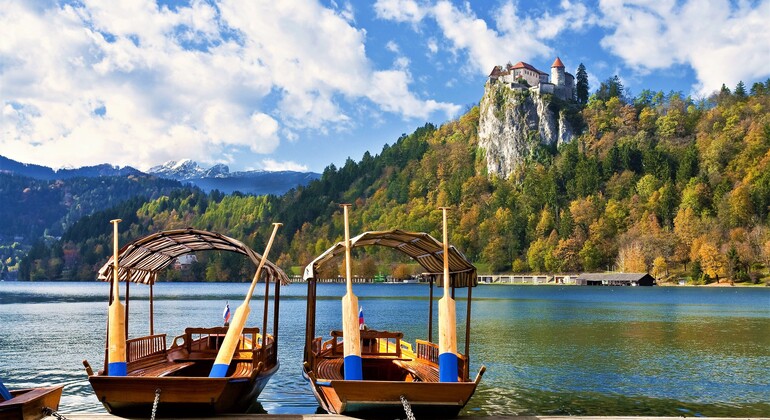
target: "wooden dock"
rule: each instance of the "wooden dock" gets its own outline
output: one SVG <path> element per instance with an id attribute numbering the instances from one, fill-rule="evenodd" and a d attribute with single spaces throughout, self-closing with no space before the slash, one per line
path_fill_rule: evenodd
<path id="1" fill-rule="evenodd" d="M 500 416 L 461 416 L 457 419 L 476 420 L 681 420 L 685 417 L 660 417 L 638 416 L 510 416 L 502 415 Z M 206 419 L 229 420 L 321 420 L 352 419 L 354 418 L 342 415 L 320 414 L 299 414 L 295 415 L 289 414 L 236 414 L 232 415 L 222 415 L 214 417 L 209 417 Z M 69 420 L 115 420 L 121 418 L 106 414 L 76 413 L 59 413 Z M 735 418 L 715 417 L 698 417 L 697 420 L 770 420 L 770 417 Z M 42 419 L 45 420 L 59 420 L 52 416 Z"/>

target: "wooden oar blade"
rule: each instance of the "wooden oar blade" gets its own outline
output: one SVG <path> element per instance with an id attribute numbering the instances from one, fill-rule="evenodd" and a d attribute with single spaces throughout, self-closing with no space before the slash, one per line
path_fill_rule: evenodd
<path id="1" fill-rule="evenodd" d="M 250 313 L 250 307 L 242 303 L 236 310 L 211 370 L 208 377 L 225 377 L 235 351 L 243 329 Z M 252 344 L 256 347 L 256 342 Z"/>
<path id="2" fill-rule="evenodd" d="M 456 313 L 455 300 L 448 296 L 444 296 L 439 301 L 439 382 L 457 382 L 458 378 L 458 359 L 456 345 L 457 341 L 456 336 Z"/>
<path id="3" fill-rule="evenodd" d="M 120 301 L 119 296 L 119 249 L 118 226 L 122 219 L 114 219 L 110 221 L 113 225 L 113 276 L 112 285 L 113 300 L 108 309 L 108 325 L 109 329 L 108 342 L 108 376 L 127 376 L 126 342 L 125 307 Z"/>
<path id="4" fill-rule="evenodd" d="M 342 297 L 343 331 L 344 339 L 343 343 L 344 355 L 344 374 L 345 380 L 363 380 L 360 340 L 360 332 L 358 324 L 358 298 L 350 292 Z"/>
<path id="5" fill-rule="evenodd" d="M 125 325 L 125 308 L 123 304 L 118 301 L 117 296 L 108 309 L 109 321 L 109 337 L 108 360 L 108 376 L 126 376 L 127 372 L 126 351 L 125 342 L 126 344 Z"/>
<path id="6" fill-rule="evenodd" d="M 209 377 L 226 377 L 227 369 L 231 361 L 239 339 L 250 311 L 249 303 L 255 287 L 260 276 L 262 268 L 266 261 L 274 239 L 278 229 L 281 225 L 280 223 L 273 223 L 273 230 L 265 249 L 249 288 L 243 303 L 237 308 L 224 340 L 217 354 L 214 365 L 212 367 Z M 263 351 L 266 335 L 267 331 L 262 331 L 263 339 Z M 270 280 L 264 279 L 267 283 Z M 252 343 L 256 348 L 256 343 Z"/>

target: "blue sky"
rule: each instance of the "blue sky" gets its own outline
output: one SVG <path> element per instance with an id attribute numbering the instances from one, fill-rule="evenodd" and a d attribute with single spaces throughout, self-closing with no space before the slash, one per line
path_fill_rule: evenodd
<path id="1" fill-rule="evenodd" d="M 659 0 L 447 1 L 411 0 L 343 1 L 289 0 L 97 1 L 0 0 L 0 155 L 20 161 L 60 168 L 108 163 L 145 170 L 169 160 L 192 159 L 206 166 L 225 162 L 233 171 L 250 169 L 320 171 L 330 164 L 341 166 L 348 157 L 358 161 L 366 150 L 377 155 L 384 145 L 428 122 L 439 125 L 460 115 L 481 99 L 485 79 L 494 65 L 525 61 L 546 72 L 558 55 L 572 74 L 581 62 L 587 67 L 592 92 L 604 80 L 617 74 L 633 95 L 644 89 L 672 91 L 703 97 L 725 84 L 732 88 L 742 79 L 747 86 L 770 77 L 770 0 L 751 1 Z"/>

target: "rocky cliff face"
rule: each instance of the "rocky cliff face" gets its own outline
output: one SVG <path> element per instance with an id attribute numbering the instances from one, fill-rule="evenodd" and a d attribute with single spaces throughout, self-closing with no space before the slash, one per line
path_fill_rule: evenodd
<path id="1" fill-rule="evenodd" d="M 575 136 L 563 112 L 554 111 L 548 96 L 543 96 L 524 90 L 513 90 L 501 83 L 488 84 L 480 104 L 479 145 L 486 153 L 488 172 L 506 178 L 512 173 L 515 168 L 534 153 L 539 145 L 550 147 L 571 141 Z"/>

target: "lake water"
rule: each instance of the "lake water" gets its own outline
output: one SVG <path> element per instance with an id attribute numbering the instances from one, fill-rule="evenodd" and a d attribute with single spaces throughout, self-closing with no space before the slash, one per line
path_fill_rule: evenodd
<path id="1" fill-rule="evenodd" d="M 488 367 L 480 386 L 462 415 L 620 415 L 770 417 L 770 288 L 610 287 L 480 285 L 473 292 L 471 346 L 471 371 L 474 376 L 482 364 Z M 0 377 L 9 388 L 65 384 L 60 412 L 104 412 L 88 383 L 82 360 L 86 358 L 96 370 L 103 365 L 108 283 L 40 283 L 0 282 Z M 317 411 L 317 404 L 300 372 L 304 332 L 306 284 L 292 284 L 281 289 L 279 352 L 281 367 L 259 398 L 263 410 L 276 414 L 309 414 Z M 155 333 L 168 333 L 169 342 L 187 326 L 220 326 L 222 310 L 228 300 L 233 311 L 242 301 L 249 284 L 162 283 L 155 286 Z M 377 330 L 402 330 L 409 341 L 427 336 L 428 285 L 358 284 L 354 286 L 368 326 Z M 341 296 L 346 292 L 343 284 L 321 284 L 318 290 L 318 334 L 341 328 Z M 148 287 L 132 284 L 129 320 L 129 338 L 148 334 Z M 464 349 L 465 289 L 457 289 L 458 349 Z M 263 287 L 258 287 L 251 306 L 250 325 L 261 326 Z"/>

